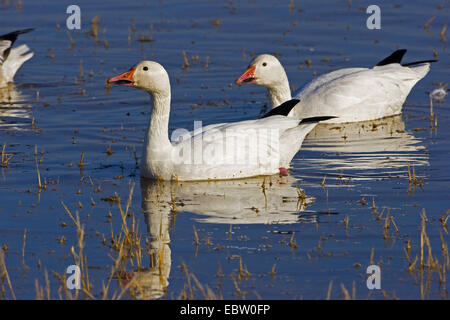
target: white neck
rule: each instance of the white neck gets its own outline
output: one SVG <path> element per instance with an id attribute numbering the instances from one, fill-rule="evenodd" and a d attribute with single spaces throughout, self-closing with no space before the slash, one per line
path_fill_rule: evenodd
<path id="1" fill-rule="evenodd" d="M 280 85 L 269 87 L 268 86 L 268 91 L 269 97 L 271 101 L 271 105 L 272 109 L 289 100 L 291 100 L 291 92 L 289 87 L 289 83 L 286 76 L 285 82 L 284 80 Z"/>
<path id="2" fill-rule="evenodd" d="M 272 109 L 289 100 L 291 100 L 291 93 L 288 78 L 284 68 L 280 65 L 278 69 L 274 70 L 277 76 L 277 80 L 271 81 L 270 85 L 266 86 L 268 90 L 269 97 L 272 105 Z"/>
<path id="3" fill-rule="evenodd" d="M 168 135 L 168 128 L 170 112 L 170 88 L 168 94 L 152 93 L 151 96 L 153 104 L 152 112 L 144 142 L 143 156 L 141 160 L 141 167 L 145 168 L 145 170 L 149 169 L 154 173 L 158 173 L 158 169 L 165 163 L 171 160 L 170 155 L 172 148 Z"/>

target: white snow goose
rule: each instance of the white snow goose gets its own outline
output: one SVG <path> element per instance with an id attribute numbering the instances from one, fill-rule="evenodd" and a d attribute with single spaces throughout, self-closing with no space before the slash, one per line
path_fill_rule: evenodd
<path id="1" fill-rule="evenodd" d="M 371 68 L 344 68 L 320 76 L 305 85 L 294 93 L 293 98 L 300 100 L 289 116 L 299 118 L 327 115 L 331 114 L 337 116 L 325 122 L 330 123 L 340 123 L 373 120 L 399 114 L 402 112 L 402 106 L 413 86 L 429 72 L 430 63 L 438 60 L 427 60 L 401 64 L 401 60 L 406 52 L 405 48 L 394 52 Z M 267 87 L 272 108 L 292 98 L 288 79 L 285 71 L 278 59 L 270 54 L 263 54 L 254 58 L 247 69 L 235 82 L 240 85 L 253 83 Z"/>
<path id="2" fill-rule="evenodd" d="M 16 73 L 22 65 L 25 62 L 33 57 L 34 53 L 32 52 L 27 52 L 30 50 L 28 46 L 24 44 L 17 47 L 12 48 L 13 44 L 17 39 L 20 34 L 27 33 L 35 29 L 30 28 L 28 29 L 19 30 L 0 36 L 0 87 L 6 86 L 7 83 L 12 82 Z"/>
<path id="3" fill-rule="evenodd" d="M 107 79 L 108 83 L 134 87 L 146 91 L 150 94 L 153 106 L 144 142 L 144 146 L 141 161 L 141 176 L 154 179 L 187 181 L 188 180 L 215 180 L 232 179 L 263 175 L 286 174 L 290 162 L 300 148 L 304 138 L 316 125 L 320 120 L 329 120 L 329 116 L 309 118 L 303 120 L 286 117 L 292 108 L 299 101 L 291 100 L 277 108 L 271 110 L 267 115 L 260 119 L 228 123 L 213 124 L 191 132 L 178 130 L 176 139 L 169 140 L 168 126 L 169 122 L 171 91 L 169 77 L 166 71 L 159 63 L 151 61 L 142 61 L 136 66 L 123 74 Z"/>

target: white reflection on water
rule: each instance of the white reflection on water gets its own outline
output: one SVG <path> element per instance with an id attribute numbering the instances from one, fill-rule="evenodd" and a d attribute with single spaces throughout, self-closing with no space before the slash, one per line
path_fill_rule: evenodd
<path id="1" fill-rule="evenodd" d="M 19 129 L 23 128 L 24 126 L 28 124 L 31 117 L 31 107 L 27 101 L 27 97 L 22 94 L 17 88 L 14 84 L 9 84 L 5 87 L 0 88 L 0 128 Z"/>
<path id="2" fill-rule="evenodd" d="M 176 204 L 178 211 L 186 211 L 202 216 L 195 219 L 200 222 L 234 224 L 255 224 L 292 223 L 313 218 L 306 218 L 298 214 L 305 210 L 306 206 L 312 202 L 313 198 L 305 196 L 301 197 L 295 184 L 297 180 L 291 176 L 281 177 L 275 175 L 266 177 L 259 177 L 248 179 L 201 182 L 180 182 L 176 183 L 166 182 L 153 183 L 146 181 L 142 182 L 142 188 L 147 190 L 146 199 L 158 199 L 159 203 Z M 151 209 L 148 203 L 144 211 Z"/>
<path id="3" fill-rule="evenodd" d="M 429 165 L 428 154 L 421 139 L 417 138 L 406 130 L 401 115 L 377 120 L 353 123 L 348 123 L 340 125 L 326 124 L 318 125 L 305 139 L 302 149 L 337 154 L 337 157 L 307 158 L 309 164 L 328 170 L 369 169 L 398 169 L 408 165 L 421 166 Z"/>
<path id="4" fill-rule="evenodd" d="M 203 216 L 196 221 L 211 223 L 242 224 L 261 224 L 307 222 L 317 222 L 317 213 L 301 214 L 313 200 L 313 198 L 305 196 L 302 189 L 300 193 L 294 185 L 298 180 L 290 176 L 284 177 L 273 176 L 248 179 L 205 182 L 185 182 L 181 183 L 166 181 L 141 180 L 142 209 L 151 239 L 149 253 L 151 257 L 152 265 L 149 269 L 134 272 L 132 290 L 139 299 L 156 299 L 163 296 L 168 285 L 171 266 L 171 256 L 169 228 L 172 212 L 186 211 Z"/>

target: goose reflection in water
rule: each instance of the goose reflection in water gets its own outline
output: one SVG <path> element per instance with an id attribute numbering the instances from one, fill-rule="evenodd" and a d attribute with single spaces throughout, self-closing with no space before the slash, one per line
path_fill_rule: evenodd
<path id="1" fill-rule="evenodd" d="M 22 94 L 14 84 L 10 83 L 6 86 L 0 88 L 0 129 L 13 129 L 17 130 L 21 129 L 29 123 L 31 116 L 30 105 L 27 100 L 27 97 Z"/>
<path id="2" fill-rule="evenodd" d="M 210 223 L 239 224 L 283 224 L 304 221 L 316 222 L 314 213 L 301 214 L 314 199 L 305 195 L 303 191 L 295 186 L 298 181 L 291 176 L 275 176 L 258 177 L 247 179 L 200 182 L 154 182 L 146 180 L 141 181 L 142 190 L 146 189 L 145 199 L 154 201 L 145 205 L 144 212 L 148 209 L 155 209 L 154 205 L 165 204 L 176 206 L 177 210 L 193 213 L 197 215 L 194 219 L 199 222 Z"/>
<path id="3" fill-rule="evenodd" d="M 271 176 L 269 177 L 259 177 L 248 179 L 205 182 L 184 182 L 158 181 L 141 179 L 142 207 L 151 241 L 149 250 L 151 265 L 148 269 L 133 272 L 130 287 L 135 297 L 142 299 L 157 299 L 164 296 L 168 285 L 171 266 L 171 256 L 169 228 L 174 212 L 188 212 L 200 216 L 193 218 L 197 221 L 207 223 L 244 224 L 267 224 L 309 222 L 314 223 L 318 221 L 318 214 L 311 211 L 305 212 L 306 208 L 314 199 L 305 195 L 304 191 L 296 187 L 297 180 L 290 176 Z"/>
<path id="4" fill-rule="evenodd" d="M 398 169 L 407 167 L 408 165 L 423 166 L 429 165 L 428 153 L 421 139 L 416 137 L 405 129 L 405 125 L 400 114 L 392 117 L 376 120 L 352 123 L 338 124 L 320 124 L 308 134 L 305 140 L 303 149 L 328 153 L 335 153 L 336 156 L 316 158 L 309 158 L 308 163 L 319 168 L 327 170 L 362 169 Z M 306 165 L 302 160 L 302 166 Z"/>

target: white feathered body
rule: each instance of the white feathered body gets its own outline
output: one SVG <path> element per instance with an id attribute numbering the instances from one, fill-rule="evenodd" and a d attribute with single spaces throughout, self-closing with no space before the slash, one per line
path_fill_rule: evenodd
<path id="1" fill-rule="evenodd" d="M 350 68 L 342 69 L 320 76 L 306 85 L 295 93 L 293 98 L 301 100 L 291 112 L 290 116 L 298 118 L 327 115 L 332 115 L 338 117 L 325 122 L 330 123 L 340 123 L 373 120 L 399 114 L 402 112 L 402 106 L 413 86 L 429 72 L 429 62 L 413 67 L 406 67 L 396 63 L 370 68 Z"/>
<path id="2" fill-rule="evenodd" d="M 27 33 L 34 29 L 25 29 L 23 30 L 19 30 L 0 36 L 0 87 L 3 87 L 7 85 L 7 83 L 13 82 L 14 77 L 19 69 L 23 64 L 25 62 L 33 57 L 34 53 L 28 51 L 30 50 L 28 46 L 24 44 L 16 47 L 12 47 L 17 38 L 20 34 Z"/>
<path id="3" fill-rule="evenodd" d="M 7 58 L 0 67 L 0 87 L 4 86 L 8 83 L 13 81 L 15 75 L 24 62 L 32 58 L 34 54 L 33 52 L 27 53 L 30 49 L 27 45 L 21 45 L 17 47 L 12 48 Z"/>
<path id="4" fill-rule="evenodd" d="M 300 148 L 305 137 L 318 123 L 299 124 L 299 120 L 282 116 L 272 116 L 267 118 L 230 123 L 214 124 L 184 135 L 172 142 L 169 147 L 162 149 L 156 146 L 152 147 L 152 142 L 145 141 L 141 167 L 141 175 L 148 178 L 157 178 L 165 180 L 214 180 L 243 178 L 262 175 L 271 175 L 279 173 L 279 168 L 288 168 L 290 162 Z"/>

